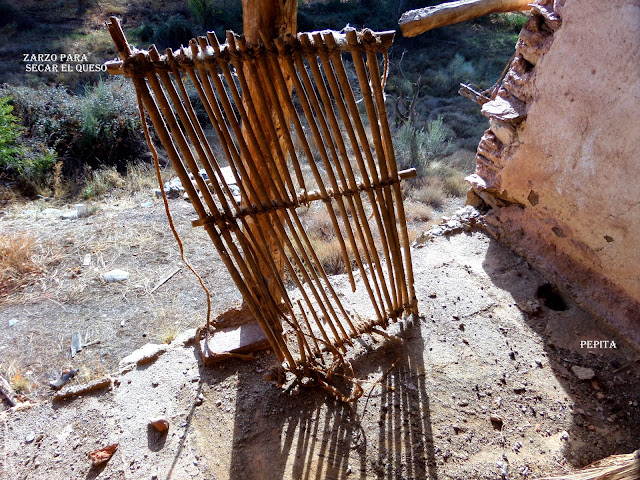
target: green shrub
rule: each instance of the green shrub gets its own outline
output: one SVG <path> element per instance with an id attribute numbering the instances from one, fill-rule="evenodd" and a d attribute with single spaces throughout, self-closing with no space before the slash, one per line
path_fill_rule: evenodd
<path id="1" fill-rule="evenodd" d="M 188 0 L 187 5 L 192 18 L 200 25 L 206 27 L 212 25 L 215 17 L 213 0 Z"/>
<path id="2" fill-rule="evenodd" d="M 5 92 L 11 91 L 16 112 L 20 117 L 33 140 L 44 144 L 53 150 L 63 162 L 63 176 L 81 176 L 85 164 L 93 168 L 114 165 L 124 172 L 128 163 L 146 150 L 144 139 L 140 130 L 140 123 L 135 92 L 132 84 L 125 79 L 118 78 L 102 82 L 93 87 L 87 87 L 83 95 L 74 95 L 61 87 L 0 87 L 0 97 Z"/>
<path id="3" fill-rule="evenodd" d="M 448 138 L 448 133 L 441 117 L 436 118 L 438 119 L 428 122 L 426 129 L 417 129 L 410 123 L 403 125 L 398 131 L 395 138 L 396 156 L 400 168 L 416 168 L 420 172 L 426 168 L 434 160 L 440 158 L 448 153 L 451 148 L 451 144 Z"/>
<path id="4" fill-rule="evenodd" d="M 154 44 L 161 50 L 168 47 L 176 48 L 182 44 L 187 44 L 190 39 L 194 37 L 193 23 L 188 20 L 183 15 L 177 14 L 171 16 L 166 20 L 155 22 L 148 22 L 137 28 L 134 32 L 142 42 L 149 44 Z"/>
<path id="5" fill-rule="evenodd" d="M 9 97 L 0 98 L 0 173 L 12 170 L 18 168 L 23 151 L 18 141 L 23 129 L 19 124 L 19 119 L 12 114 L 14 107 L 8 103 L 10 99 Z"/>

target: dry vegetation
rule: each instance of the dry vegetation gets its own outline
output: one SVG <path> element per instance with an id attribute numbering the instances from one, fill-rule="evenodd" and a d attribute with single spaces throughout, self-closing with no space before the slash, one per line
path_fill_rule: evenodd
<path id="1" fill-rule="evenodd" d="M 38 245 L 33 235 L 25 232 L 12 233 L 6 232 L 0 232 L 0 299 L 9 295 L 16 289 L 35 282 L 45 270 L 46 264 L 51 263 L 57 259 L 49 256 L 52 252 L 43 252 L 42 246 Z"/>

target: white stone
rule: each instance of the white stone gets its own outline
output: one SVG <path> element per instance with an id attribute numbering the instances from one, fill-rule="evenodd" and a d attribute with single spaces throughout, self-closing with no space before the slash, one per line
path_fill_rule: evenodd
<path id="1" fill-rule="evenodd" d="M 122 270 L 117 269 L 110 271 L 103 274 L 102 277 L 104 281 L 110 283 L 123 281 L 129 279 L 129 272 Z"/>

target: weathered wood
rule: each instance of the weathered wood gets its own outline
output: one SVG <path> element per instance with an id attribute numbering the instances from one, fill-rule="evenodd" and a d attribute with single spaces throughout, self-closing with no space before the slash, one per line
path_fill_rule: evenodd
<path id="1" fill-rule="evenodd" d="M 204 226 L 243 297 L 283 367 L 300 377 L 310 375 L 331 391 L 338 391 L 322 381 L 331 370 L 344 363 L 343 353 L 353 338 L 415 309 L 411 264 L 402 263 L 410 260 L 399 182 L 416 172 L 398 172 L 389 135 L 378 63 L 382 53 L 387 71 L 387 54 L 394 32 L 317 32 L 305 35 L 282 37 L 286 30 L 259 32 L 260 39 L 247 40 L 228 31 L 224 46 L 211 32 L 190 42 L 190 49 L 168 50 L 161 56 L 154 46 L 147 52 L 129 46 L 115 18 L 110 26 L 123 61 L 112 64 L 110 71 L 134 79 L 143 120 L 145 108 L 199 216 L 194 225 Z M 364 320 L 347 312 L 328 277 L 296 209 L 318 199 L 325 203 L 348 270 L 351 274 L 350 246 L 376 316 Z M 182 77 L 190 79 L 215 131 L 234 182 L 221 174 L 221 166 L 199 121 Z M 369 146 L 369 139 L 340 55 L 342 51 L 353 56 L 375 148 Z M 283 264 L 301 296 L 296 313 L 282 277 Z M 375 216 L 389 275 L 384 272 L 376 236 L 368 223 Z M 308 192 L 302 172 L 303 166 L 312 172 L 318 192 Z M 211 333 L 208 327 L 201 351 L 210 348 Z M 362 202 L 368 197 L 374 212 L 369 217 Z M 323 352 L 330 352 L 334 360 L 324 365 Z M 253 5 L 257 8 L 278 9 L 279 5 Z M 149 148 L 154 149 L 144 122 Z"/>
<path id="2" fill-rule="evenodd" d="M 400 29 L 404 37 L 413 37 L 432 29 L 477 18 L 488 14 L 530 10 L 531 0 L 461 0 L 404 12 L 399 21 Z"/>
<path id="3" fill-rule="evenodd" d="M 17 403 L 17 397 L 16 393 L 10 384 L 5 378 L 0 375 L 0 395 L 6 400 L 10 407 L 14 407 Z"/>
<path id="4" fill-rule="evenodd" d="M 248 43 L 259 43 L 261 32 L 271 38 L 295 33 L 297 22 L 297 0 L 266 1 L 260 0 L 242 0 L 243 16 L 243 34 Z M 249 146 L 250 153 L 256 160 L 258 175 L 265 177 L 269 177 L 278 173 L 282 174 L 284 170 L 280 164 L 276 168 L 281 172 L 274 172 L 272 167 L 265 161 L 263 155 L 258 155 L 254 146 Z M 276 247 L 276 243 L 282 243 L 282 239 L 274 237 L 267 233 L 267 247 L 282 276 L 284 275 L 284 259 L 280 257 L 279 249 Z M 269 108 L 258 103 L 255 110 L 259 124 L 272 123 L 273 107 Z M 280 132 L 276 132 L 276 137 L 271 136 L 267 139 L 270 152 L 276 156 L 282 140 L 282 129 L 289 125 L 280 125 Z M 260 95 L 259 87 L 248 78 L 248 93 L 254 98 Z M 265 218 L 250 221 L 250 228 L 265 230 Z M 277 301 L 280 295 L 273 287 L 271 293 Z M 261 268 L 266 275 L 271 275 L 265 265 L 261 263 Z M 280 99 L 272 99 L 272 105 L 281 103 Z M 243 128 L 247 128 L 247 123 L 243 121 Z M 253 180 L 253 173 L 248 179 Z M 267 192 L 272 193 L 269 186 Z M 291 87 L 289 82 L 289 92 Z"/>

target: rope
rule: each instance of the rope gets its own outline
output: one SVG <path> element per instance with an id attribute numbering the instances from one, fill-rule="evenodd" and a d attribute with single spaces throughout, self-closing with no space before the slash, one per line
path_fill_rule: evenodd
<path id="1" fill-rule="evenodd" d="M 145 137 L 151 151 L 154 160 L 154 164 L 157 178 L 161 192 L 164 206 L 169 225 L 176 240 L 179 248 L 182 261 L 187 267 L 197 278 L 206 295 L 207 305 L 206 331 L 207 339 L 209 334 L 211 313 L 211 298 L 209 290 L 206 287 L 202 278 L 185 258 L 184 247 L 179 235 L 175 227 L 169 207 L 168 201 L 162 180 L 158 154 L 156 149 L 150 136 L 148 127 L 144 111 L 142 99 L 138 89 L 136 90 L 139 112 Z"/>

